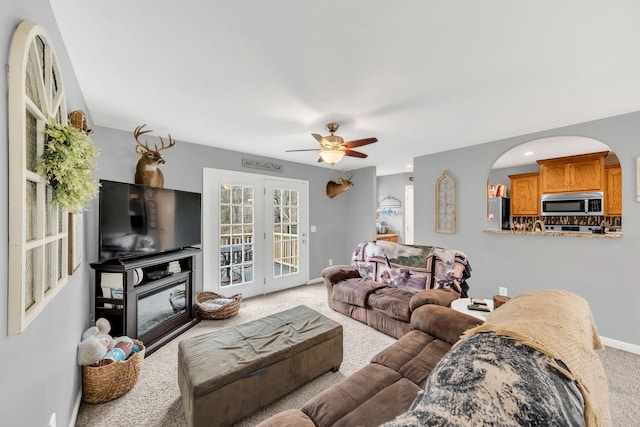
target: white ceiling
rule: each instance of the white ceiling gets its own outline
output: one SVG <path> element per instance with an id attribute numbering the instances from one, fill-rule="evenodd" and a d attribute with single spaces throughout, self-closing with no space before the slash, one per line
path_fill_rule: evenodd
<path id="1" fill-rule="evenodd" d="M 117 0 L 94 2 L 83 0 L 49 0 L 89 110 L 92 125 L 131 131 L 144 122 L 159 135 L 170 133 L 175 139 L 302 163 L 318 165 L 314 152 L 288 153 L 284 150 L 320 147 L 310 133 L 326 134 L 325 123 L 339 121 L 339 133 L 346 141 L 375 136 L 380 142 L 359 149 L 370 156 L 366 159 L 345 158 L 337 168 L 377 167 L 378 175 L 407 172 L 413 157 L 640 110 L 640 2 L 636 0 L 548 0 L 526 1 L 502 0 L 387 0 L 283 0 L 253 1 Z"/>

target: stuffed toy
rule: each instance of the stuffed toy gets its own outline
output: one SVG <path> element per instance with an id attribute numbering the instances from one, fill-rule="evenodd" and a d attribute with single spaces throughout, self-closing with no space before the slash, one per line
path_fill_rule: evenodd
<path id="1" fill-rule="evenodd" d="M 109 334 L 111 328 L 109 321 L 103 318 L 101 318 L 96 321 L 96 326 L 89 327 L 82 335 L 82 340 L 78 346 L 78 352 L 77 356 L 79 365 L 84 366 L 95 365 L 107 353 L 114 340 Z"/>

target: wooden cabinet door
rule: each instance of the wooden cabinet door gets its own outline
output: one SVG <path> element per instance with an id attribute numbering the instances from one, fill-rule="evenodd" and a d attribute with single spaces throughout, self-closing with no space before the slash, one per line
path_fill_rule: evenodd
<path id="1" fill-rule="evenodd" d="M 570 191 L 602 191 L 604 186 L 603 184 L 604 180 L 604 158 L 597 158 L 599 159 L 594 159 L 569 163 L 570 178 L 569 187 Z"/>
<path id="2" fill-rule="evenodd" d="M 618 166 L 614 166 L 606 169 L 606 187 L 604 204 L 605 202 L 605 215 L 622 215 L 622 177 L 621 168 Z"/>
<path id="3" fill-rule="evenodd" d="M 539 180 L 539 174 L 535 173 L 527 173 L 529 174 L 510 175 L 511 193 L 511 215 L 530 215 L 535 216 L 539 215 L 540 203 Z"/>
<path id="4" fill-rule="evenodd" d="M 605 182 L 604 165 L 604 158 L 608 152 L 599 152 L 595 153 L 543 160 L 538 160 L 540 167 L 541 194 L 554 193 L 588 191 L 604 191 Z"/>
<path id="5" fill-rule="evenodd" d="M 540 164 L 540 177 L 542 193 L 552 193 L 565 192 L 569 191 L 569 168 L 567 163 L 561 162 L 556 162 L 552 163 Z"/>

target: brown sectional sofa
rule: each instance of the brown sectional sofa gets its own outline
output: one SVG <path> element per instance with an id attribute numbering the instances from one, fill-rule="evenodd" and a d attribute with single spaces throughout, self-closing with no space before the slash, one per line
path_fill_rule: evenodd
<path id="1" fill-rule="evenodd" d="M 489 315 L 485 322 L 449 308 L 431 304 L 423 305 L 412 311 L 411 331 L 375 356 L 368 365 L 309 400 L 301 408 L 284 411 L 260 423 L 259 427 L 288 427 L 371 426 L 394 427 L 492 425 L 583 425 L 587 427 L 611 426 L 607 379 L 599 356 L 595 353 L 602 345 L 587 302 L 579 296 L 560 290 L 541 290 L 516 296 Z"/>
<path id="2" fill-rule="evenodd" d="M 377 426 L 391 420 L 407 411 L 422 388 L 432 369 L 466 330 L 479 325 L 483 321 L 440 305 L 427 304 L 416 308 L 413 312 L 409 323 L 411 330 L 396 342 L 376 355 L 370 363 L 344 380 L 317 395 L 304 404 L 300 410 L 288 410 L 275 415 L 259 424 L 258 427 L 317 426 Z"/>
<path id="3" fill-rule="evenodd" d="M 452 301 L 459 298 L 461 294 L 449 289 L 429 289 L 418 292 L 397 287 L 366 278 L 361 277 L 358 268 L 351 266 L 332 266 L 324 269 L 322 275 L 327 290 L 328 304 L 332 309 L 370 326 L 379 331 L 396 338 L 400 338 L 412 330 L 411 320 L 413 311 L 425 304 L 434 304 L 448 307 Z"/>

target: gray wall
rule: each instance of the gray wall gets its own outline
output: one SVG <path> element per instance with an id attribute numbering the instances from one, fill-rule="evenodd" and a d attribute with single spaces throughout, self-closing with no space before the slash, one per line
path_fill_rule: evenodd
<path id="1" fill-rule="evenodd" d="M 337 264 L 350 264 L 351 256 L 353 250 L 358 243 L 367 240 L 371 240 L 375 238 L 375 214 L 376 204 L 373 196 L 376 194 L 376 167 L 369 167 L 354 171 L 355 173 L 353 179 L 354 187 L 337 197 L 347 194 L 347 210 L 340 216 L 334 219 L 335 222 L 340 224 L 346 228 L 347 233 L 347 246 L 344 248 L 346 252 L 344 260 Z"/>
<path id="2" fill-rule="evenodd" d="M 8 241 L 8 168 L 7 75 L 3 72 L 0 81 L 0 93 L 4 94 L 0 106 L 0 174 L 3 184 L 0 189 L 0 269 L 2 276 L 0 283 L 0 376 L 0 418 L 2 425 L 27 426 L 47 426 L 51 413 L 56 412 L 58 426 L 68 426 L 80 388 L 81 374 L 76 362 L 76 347 L 81 334 L 88 325 L 89 303 L 89 272 L 86 263 L 80 267 L 64 287 L 21 335 L 7 337 Z M 32 21 L 42 26 L 48 34 L 56 52 L 66 94 L 68 110 L 87 109 L 59 33 L 48 0 L 3 0 L 0 12 L 0 56 L 8 66 L 12 36 L 18 24 L 24 20 Z"/>
<path id="3" fill-rule="evenodd" d="M 421 217 L 421 221 L 416 221 L 415 244 L 432 244 L 458 249 L 466 253 L 473 269 L 470 285 L 470 295 L 476 297 L 490 297 L 498 292 L 498 286 L 506 286 L 510 295 L 546 288 L 564 289 L 582 296 L 589 302 L 600 334 L 606 337 L 640 346 L 640 298 L 634 266 L 640 264 L 640 203 L 636 203 L 636 157 L 640 156 L 638 137 L 640 133 L 640 112 L 624 115 L 502 140 L 466 148 L 420 157 L 414 159 L 415 208 L 416 218 Z M 623 239 L 607 239 L 572 237 L 492 234 L 483 232 L 486 208 L 486 181 L 494 162 L 502 153 L 515 146 L 538 137 L 578 135 L 595 138 L 610 146 L 619 157 L 623 174 Z M 445 167 L 456 182 L 456 233 L 451 235 L 434 233 L 434 184 Z"/>

